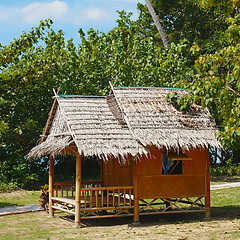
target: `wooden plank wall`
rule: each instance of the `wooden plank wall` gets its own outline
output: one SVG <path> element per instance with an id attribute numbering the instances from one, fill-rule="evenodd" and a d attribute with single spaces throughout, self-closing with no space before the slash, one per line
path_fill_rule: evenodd
<path id="1" fill-rule="evenodd" d="M 183 160 L 182 164 L 183 170 L 183 174 L 169 175 L 162 175 L 162 164 L 161 162 L 162 154 L 161 150 L 154 149 L 150 150 L 153 157 L 150 158 L 144 157 L 135 165 L 138 169 L 139 195 L 140 198 L 145 199 L 158 198 L 185 197 L 206 196 L 206 190 L 205 180 L 206 176 L 206 160 L 208 160 L 208 150 L 193 150 L 186 154 L 193 160 Z M 130 164 L 126 166 L 121 166 L 116 159 L 115 160 L 111 160 L 103 164 L 102 170 L 103 182 L 103 186 L 133 186 L 133 165 L 130 160 Z"/>
<path id="2" fill-rule="evenodd" d="M 129 159 L 129 164 L 125 165 L 120 165 L 117 159 L 113 159 L 115 160 L 110 160 L 102 164 L 102 168 L 103 186 L 109 186 L 107 187 L 114 186 L 133 186 L 132 167 L 132 163 Z"/>
<path id="3" fill-rule="evenodd" d="M 139 172 L 139 197 L 143 199 L 160 198 L 183 197 L 187 197 L 204 196 L 206 193 L 205 185 L 205 181 L 206 159 L 208 159 L 208 150 L 194 150 L 186 154 L 193 159 L 191 160 L 183 160 L 182 164 L 183 168 L 183 173 L 175 175 L 162 175 L 161 151 L 156 149 L 150 151 L 154 157 L 152 158 L 145 158 L 138 164 Z"/>

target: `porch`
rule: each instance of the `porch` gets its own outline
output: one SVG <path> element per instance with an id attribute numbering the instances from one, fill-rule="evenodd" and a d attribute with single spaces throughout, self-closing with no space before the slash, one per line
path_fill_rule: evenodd
<path id="1" fill-rule="evenodd" d="M 134 216 L 134 186 L 110 187 L 102 187 L 100 181 L 92 182 L 82 182 L 81 187 L 80 214 L 80 219 L 108 218 L 115 217 Z M 205 196 L 201 196 L 199 197 L 166 198 L 143 199 L 135 200 L 135 214 L 140 215 L 165 214 L 173 213 L 206 212 L 205 201 Z M 51 197 L 52 205 L 50 209 L 63 211 L 71 214 L 76 215 L 76 205 L 75 182 L 63 182 L 59 183 L 54 183 L 54 188 L 53 197 Z"/>
<path id="2" fill-rule="evenodd" d="M 98 182 L 82 182 L 81 186 L 80 201 L 80 218 L 83 219 L 100 218 L 128 216 L 133 216 L 134 202 L 133 186 L 113 187 L 101 187 L 101 182 L 97 181 Z M 51 198 L 52 203 L 51 208 L 54 210 L 60 210 L 71 214 L 76 215 L 76 203 L 75 182 L 63 182 L 61 183 L 54 183 L 54 188 L 53 195 Z"/>

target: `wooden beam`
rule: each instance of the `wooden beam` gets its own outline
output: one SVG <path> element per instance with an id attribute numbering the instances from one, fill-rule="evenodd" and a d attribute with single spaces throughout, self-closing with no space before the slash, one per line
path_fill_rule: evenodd
<path id="1" fill-rule="evenodd" d="M 54 195 L 54 158 L 52 154 L 50 154 L 50 158 L 49 171 L 49 216 L 52 217 L 54 216 L 54 211 L 52 207 L 53 203 L 52 198 Z"/>
<path id="2" fill-rule="evenodd" d="M 103 176 L 103 170 L 104 172 L 103 164 L 103 160 L 100 159 L 99 161 L 100 165 L 100 176 L 101 186 L 105 186 L 105 184 Z"/>
<path id="3" fill-rule="evenodd" d="M 134 193 L 134 224 L 140 223 L 139 222 L 139 183 L 138 168 L 138 164 L 135 160 L 133 163 L 133 177 Z"/>
<path id="4" fill-rule="evenodd" d="M 80 205 L 81 199 L 81 156 L 78 152 L 76 155 L 76 188 L 75 205 L 75 225 L 76 227 L 80 225 L 80 213 L 81 203 Z"/>
<path id="5" fill-rule="evenodd" d="M 210 180 L 209 163 L 209 157 L 208 148 L 206 151 L 206 174 L 205 172 L 206 176 L 205 181 L 206 181 L 205 183 L 206 189 L 205 206 L 206 211 L 205 214 L 205 218 L 208 219 L 209 219 L 211 215 L 210 210 Z"/>
<path id="6" fill-rule="evenodd" d="M 72 210 L 64 209 L 62 208 L 57 206 L 53 206 L 54 209 L 57 210 L 63 211 L 71 214 L 75 215 L 75 212 L 71 211 Z"/>

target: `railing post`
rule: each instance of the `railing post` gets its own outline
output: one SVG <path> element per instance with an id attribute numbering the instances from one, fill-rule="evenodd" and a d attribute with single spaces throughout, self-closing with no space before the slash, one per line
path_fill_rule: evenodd
<path id="1" fill-rule="evenodd" d="M 53 186 L 54 182 L 54 158 L 52 154 L 50 156 L 49 173 L 49 216 L 52 217 L 54 216 L 54 210 L 52 208 L 53 203 L 52 198 L 54 195 L 54 184 Z"/>
<path id="2" fill-rule="evenodd" d="M 76 201 L 75 210 L 75 226 L 79 226 L 80 224 L 80 216 L 81 198 L 81 155 L 78 153 L 77 152 L 76 159 L 76 190 L 75 203 Z"/>

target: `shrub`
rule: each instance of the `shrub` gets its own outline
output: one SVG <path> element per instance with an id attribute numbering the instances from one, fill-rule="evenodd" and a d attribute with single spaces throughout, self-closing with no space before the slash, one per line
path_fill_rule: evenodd
<path id="1" fill-rule="evenodd" d="M 226 165 L 220 166 L 222 165 L 219 165 L 211 166 L 210 170 L 210 174 L 213 176 L 227 176 L 240 175 L 240 165 L 238 164 L 234 164 L 233 165 L 232 160 L 231 158 L 227 161 Z"/>
<path id="2" fill-rule="evenodd" d="M 3 192 L 10 192 L 14 191 L 18 189 L 18 184 L 15 182 L 11 182 L 7 183 L 3 182 L 0 181 L 0 190 L 1 194 Z"/>
<path id="3" fill-rule="evenodd" d="M 41 186 L 41 190 L 42 190 L 40 197 L 40 201 L 39 199 L 41 205 L 46 211 L 48 210 L 49 202 L 49 187 L 46 183 L 44 186 Z"/>

